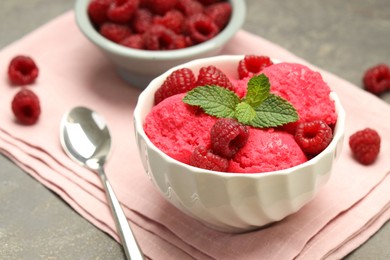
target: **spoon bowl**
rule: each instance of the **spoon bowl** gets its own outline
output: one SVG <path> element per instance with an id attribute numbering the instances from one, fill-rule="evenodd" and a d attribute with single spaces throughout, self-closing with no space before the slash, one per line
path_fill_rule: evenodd
<path id="1" fill-rule="evenodd" d="M 103 166 L 110 152 L 111 146 L 111 139 L 109 130 L 102 117 L 96 113 L 84 107 L 75 107 L 64 116 L 61 127 L 62 131 L 62 144 L 67 155 L 77 162 L 90 168 L 95 170 Z"/>
<path id="2" fill-rule="evenodd" d="M 67 155 L 75 161 L 97 173 L 101 179 L 103 185 L 106 192 L 108 203 L 115 220 L 117 230 L 120 236 L 127 259 L 144 259 L 141 251 L 120 204 L 108 180 L 104 171 L 104 165 L 107 159 L 111 149 L 111 136 L 107 125 L 104 119 L 100 115 L 86 107 L 75 107 L 63 116 L 60 128 L 60 139 L 63 149 Z"/>

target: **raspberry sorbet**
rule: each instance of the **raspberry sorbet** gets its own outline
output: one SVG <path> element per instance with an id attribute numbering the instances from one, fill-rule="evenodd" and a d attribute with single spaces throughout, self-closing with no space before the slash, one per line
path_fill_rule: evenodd
<path id="1" fill-rule="evenodd" d="M 249 127 L 249 137 L 246 143 L 229 161 L 228 172 L 247 173 L 267 172 L 289 168 L 305 162 L 309 159 L 296 142 L 292 133 L 297 123 L 319 120 L 323 120 L 329 125 L 335 125 L 337 117 L 334 103 L 329 97 L 331 90 L 319 73 L 314 71 L 303 65 L 292 63 L 278 63 L 267 67 L 262 71 L 269 79 L 271 86 L 271 92 L 280 96 L 289 101 L 295 108 L 299 116 L 298 122 L 288 124 L 287 127 L 275 128 L 259 128 Z M 195 148 L 201 146 L 210 147 L 210 130 L 218 118 L 206 114 L 199 108 L 185 104 L 182 100 L 185 94 L 181 93 L 167 98 L 155 106 L 145 119 L 144 128 L 147 135 L 156 146 L 171 157 L 188 165 L 191 155 Z M 234 87 L 234 90 L 239 97 L 245 96 L 247 85 L 249 78 L 245 78 L 241 80 L 230 79 Z"/>

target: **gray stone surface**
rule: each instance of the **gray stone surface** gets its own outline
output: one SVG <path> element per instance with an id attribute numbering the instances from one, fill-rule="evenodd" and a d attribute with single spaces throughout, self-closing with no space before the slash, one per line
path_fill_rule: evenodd
<path id="1" fill-rule="evenodd" d="M 390 63 L 390 0 L 350 0 L 344 1 L 298 0 L 294 1 L 270 0 L 247 0 L 248 14 L 244 29 L 275 42 L 312 63 L 337 75 L 361 87 L 361 77 L 365 69 L 380 62 Z M 16 166 L 6 158 L 0 155 L 0 259 L 123 259 L 124 255 L 119 245 L 110 237 L 96 228 L 74 211 L 57 196 Z M 0 0 L 0 48 L 9 44 L 58 15 L 73 8 L 74 2 L 69 0 Z M 388 244 L 390 240 L 390 225 L 388 222 L 384 227 L 365 243 L 345 259 L 390 259 L 390 250 Z M 390 103 L 390 92 L 382 98 Z"/>

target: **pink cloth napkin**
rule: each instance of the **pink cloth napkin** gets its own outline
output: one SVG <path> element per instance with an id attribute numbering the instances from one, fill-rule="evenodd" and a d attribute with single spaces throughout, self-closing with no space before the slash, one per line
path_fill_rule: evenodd
<path id="1" fill-rule="evenodd" d="M 24 170 L 64 199 L 73 208 L 92 223 L 118 240 L 114 225 L 98 176 L 73 162 L 63 153 L 59 141 L 59 123 L 64 112 L 77 105 L 87 106 L 101 113 L 107 120 L 113 136 L 113 151 L 106 167 L 106 172 L 132 226 L 146 256 L 153 259 L 294 259 L 341 258 L 363 243 L 390 218 L 390 166 L 389 162 L 390 148 L 390 106 L 376 97 L 325 71 L 320 70 L 332 89 L 338 93 L 347 112 L 346 137 L 343 151 L 335 166 L 330 180 L 313 201 L 296 213 L 273 225 L 257 231 L 241 234 L 230 234 L 214 231 L 180 212 L 168 203 L 155 189 L 144 172 L 135 145 L 132 117 L 132 113 L 140 91 L 127 85 L 118 78 L 111 64 L 77 29 L 72 12 L 68 12 L 4 49 L 0 53 L 0 85 L 2 96 L 0 119 L 0 150 Z M 23 126 L 16 123 L 10 109 L 10 101 L 19 88 L 10 86 L 5 72 L 10 59 L 17 54 L 31 55 L 40 67 L 40 74 L 36 83 L 28 87 L 35 91 L 41 100 L 42 112 L 39 122 L 33 126 Z M 223 54 L 263 54 L 282 60 L 307 64 L 308 63 L 271 42 L 241 30 L 223 50 Z M 356 163 L 351 157 L 347 141 L 352 133 L 368 126 L 377 129 L 382 137 L 381 154 L 375 164 L 368 167 Z"/>

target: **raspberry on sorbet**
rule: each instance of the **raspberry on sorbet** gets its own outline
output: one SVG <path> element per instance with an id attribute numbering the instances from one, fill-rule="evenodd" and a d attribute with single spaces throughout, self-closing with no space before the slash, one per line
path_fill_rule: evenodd
<path id="1" fill-rule="evenodd" d="M 213 152 L 225 158 L 232 158 L 238 151 L 241 148 L 245 145 L 248 139 L 249 135 L 249 131 L 248 127 L 240 123 L 236 120 L 231 118 L 219 118 L 216 122 L 211 129 L 210 134 L 211 144 Z"/>
<path id="2" fill-rule="evenodd" d="M 272 60 L 267 56 L 251 55 L 247 55 L 243 58 L 245 59 L 240 60 L 238 65 L 238 69 L 239 78 L 242 79 L 247 77 L 251 77 L 255 75 L 260 73 L 263 69 L 273 64 Z"/>
<path id="3" fill-rule="evenodd" d="M 233 85 L 229 79 L 226 74 L 216 67 L 212 65 L 208 66 L 207 66 L 200 68 L 198 78 L 196 84 L 197 86 L 214 85 L 220 86 L 233 91 L 234 90 L 234 86 Z"/>
<path id="4" fill-rule="evenodd" d="M 190 165 L 200 168 L 217 171 L 224 172 L 226 172 L 229 166 L 229 161 L 225 158 L 215 154 L 205 147 L 203 146 L 199 146 L 194 149 L 194 150 L 190 158 Z"/>
<path id="5" fill-rule="evenodd" d="M 166 98 L 176 94 L 188 92 L 195 87 L 195 76 L 191 69 L 186 68 L 182 68 L 172 72 L 165 80 L 158 90 L 155 93 L 155 104 L 159 103 Z"/>
<path id="6" fill-rule="evenodd" d="M 322 120 L 314 120 L 316 121 L 304 122 L 298 124 L 295 135 L 295 139 L 298 144 L 301 148 L 303 152 L 309 155 L 314 156 L 318 154 L 324 150 L 328 146 L 331 141 L 333 136 L 332 129 Z"/>

